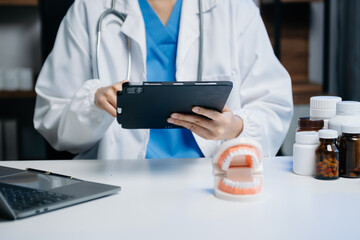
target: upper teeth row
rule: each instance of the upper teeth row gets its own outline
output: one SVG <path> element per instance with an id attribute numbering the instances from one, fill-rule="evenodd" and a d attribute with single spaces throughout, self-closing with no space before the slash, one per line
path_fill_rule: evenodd
<path id="1" fill-rule="evenodd" d="M 232 159 L 234 156 L 243 155 L 250 155 L 252 159 L 252 163 L 254 168 L 258 167 L 259 163 L 258 159 L 256 155 L 253 151 L 246 149 L 239 149 L 233 152 L 230 152 L 230 153 L 225 159 L 223 162 L 222 166 L 222 170 L 226 171 L 229 167 L 231 163 Z"/>
<path id="2" fill-rule="evenodd" d="M 244 189 L 251 188 L 255 188 L 259 186 L 260 184 L 260 180 L 258 178 L 254 178 L 252 182 L 235 182 L 227 178 L 224 178 L 223 180 L 224 184 L 233 188 L 240 188 Z"/>

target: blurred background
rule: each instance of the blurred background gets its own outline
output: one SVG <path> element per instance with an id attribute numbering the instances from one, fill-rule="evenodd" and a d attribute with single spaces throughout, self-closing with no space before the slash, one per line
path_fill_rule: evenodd
<path id="1" fill-rule="evenodd" d="M 309 100 L 311 96 L 324 95 L 334 95 L 339 96 L 346 100 L 360 100 L 360 0 L 255 0 L 260 10 L 274 48 L 275 53 L 292 77 L 293 93 L 295 108 L 293 119 L 288 133 L 279 155 L 292 155 L 292 147 L 294 143 L 297 118 L 309 116 Z M 0 160 L 62 159 L 72 157 L 66 153 L 59 153 L 53 150 L 39 134 L 34 130 L 32 121 L 35 99 L 34 85 L 44 60 L 51 49 L 59 22 L 73 0 L 0 0 Z"/>

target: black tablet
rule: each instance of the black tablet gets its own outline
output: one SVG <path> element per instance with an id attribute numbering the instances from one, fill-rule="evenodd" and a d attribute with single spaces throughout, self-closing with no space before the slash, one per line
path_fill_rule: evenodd
<path id="1" fill-rule="evenodd" d="M 191 109 L 196 106 L 217 110 L 221 112 L 227 100 L 232 88 L 232 82 L 228 81 L 191 82 L 190 82 L 144 82 L 139 84 L 129 83 L 123 83 L 123 90 L 117 92 L 117 121 L 123 128 L 130 129 L 152 129 L 175 128 L 181 128 L 166 121 L 172 113 L 177 113 L 194 114 Z"/>

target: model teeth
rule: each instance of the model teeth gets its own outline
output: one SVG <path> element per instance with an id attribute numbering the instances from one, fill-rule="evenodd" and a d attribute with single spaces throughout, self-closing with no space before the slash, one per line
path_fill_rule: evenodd
<path id="1" fill-rule="evenodd" d="M 263 170 L 261 162 L 262 161 L 263 153 L 261 146 L 258 142 L 252 139 L 242 138 L 238 138 L 226 141 L 226 142 L 220 146 L 213 160 L 213 171 L 215 178 L 215 194 L 217 197 L 229 200 L 252 199 L 252 197 L 262 191 L 263 181 L 262 170 Z"/>
<path id="2" fill-rule="evenodd" d="M 227 178 L 224 178 L 223 181 L 224 184 L 230 187 L 240 189 L 246 189 L 255 188 L 259 186 L 260 184 L 260 180 L 256 178 L 254 178 L 252 182 L 235 182 Z"/>
<path id="3" fill-rule="evenodd" d="M 256 168 L 259 166 L 259 162 L 258 158 L 255 153 L 256 152 L 246 149 L 239 149 L 237 150 L 229 153 L 229 154 L 225 159 L 222 164 L 221 169 L 224 171 L 226 171 L 230 166 L 233 157 L 238 156 L 251 156 L 252 162 L 253 167 Z"/>

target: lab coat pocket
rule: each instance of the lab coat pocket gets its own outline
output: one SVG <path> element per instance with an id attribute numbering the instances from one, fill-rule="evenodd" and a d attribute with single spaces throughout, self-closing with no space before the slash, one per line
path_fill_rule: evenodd
<path id="1" fill-rule="evenodd" d="M 238 75 L 215 75 L 211 76 L 206 76 L 202 78 L 202 81 L 230 81 L 233 83 L 233 87 L 226 103 L 226 104 L 232 111 L 236 110 L 240 110 L 241 106 L 240 95 L 240 76 Z"/>

